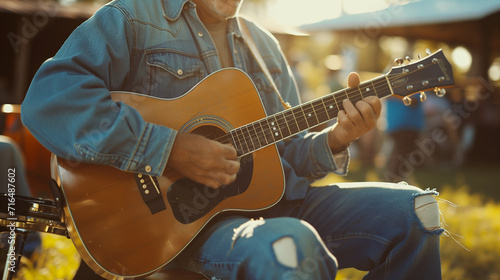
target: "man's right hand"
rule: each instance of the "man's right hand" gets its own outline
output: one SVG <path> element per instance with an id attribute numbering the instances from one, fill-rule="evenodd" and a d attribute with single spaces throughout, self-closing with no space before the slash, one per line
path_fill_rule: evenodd
<path id="1" fill-rule="evenodd" d="M 240 167 L 240 163 L 237 159 L 237 152 L 233 146 L 220 143 L 195 134 L 190 134 L 178 133 L 175 140 L 168 160 L 167 167 L 174 169 L 182 175 L 194 181 L 213 188 L 217 188 L 231 183 L 235 181 L 237 173 Z"/>

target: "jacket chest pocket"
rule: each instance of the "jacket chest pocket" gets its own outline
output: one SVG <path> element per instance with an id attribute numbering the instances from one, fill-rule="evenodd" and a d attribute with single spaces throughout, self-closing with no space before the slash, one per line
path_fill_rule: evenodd
<path id="1" fill-rule="evenodd" d="M 175 98 L 185 93 L 200 81 L 206 74 L 205 68 L 202 61 L 196 57 L 188 54 L 184 54 L 167 50 L 155 50 L 146 53 L 146 61 L 148 68 L 148 80 L 147 93 L 153 96 L 168 98 Z"/>

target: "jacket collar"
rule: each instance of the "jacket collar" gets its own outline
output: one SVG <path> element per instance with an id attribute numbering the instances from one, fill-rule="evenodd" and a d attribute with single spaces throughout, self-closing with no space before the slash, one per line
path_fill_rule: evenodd
<path id="1" fill-rule="evenodd" d="M 186 7 L 192 7 L 196 5 L 188 0 L 161 0 L 163 3 L 163 11 L 164 17 L 171 21 L 177 20 L 181 14 L 183 9 L 186 4 Z M 237 22 L 235 18 L 232 18 L 229 23 L 229 31 L 234 33 L 237 37 L 242 38 L 241 34 L 240 29 Z"/>
<path id="2" fill-rule="evenodd" d="M 163 4 L 163 13 L 165 17 L 169 20 L 174 21 L 178 19 L 181 14 L 183 8 L 186 3 L 188 3 L 188 5 L 194 5 L 193 3 L 188 0 L 162 0 Z"/>

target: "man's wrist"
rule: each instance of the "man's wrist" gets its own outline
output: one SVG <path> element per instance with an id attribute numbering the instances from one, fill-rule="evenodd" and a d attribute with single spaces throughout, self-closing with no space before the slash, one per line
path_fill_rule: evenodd
<path id="1" fill-rule="evenodd" d="M 347 150 L 347 149 L 350 145 L 350 143 L 334 148 L 330 148 L 333 155 L 338 154 L 346 150 Z"/>
<path id="2" fill-rule="evenodd" d="M 344 151 L 349 147 L 350 143 L 350 142 L 345 143 L 341 143 L 338 139 L 336 139 L 334 134 L 333 129 L 328 132 L 328 143 L 332 154 L 336 154 L 340 153 Z"/>

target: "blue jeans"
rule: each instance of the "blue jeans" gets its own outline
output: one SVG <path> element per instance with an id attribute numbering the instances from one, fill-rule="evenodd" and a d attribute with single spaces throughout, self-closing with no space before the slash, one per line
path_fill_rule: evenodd
<path id="1" fill-rule="evenodd" d="M 441 279 L 439 247 L 439 236 L 444 230 L 440 228 L 431 230 L 426 229 L 415 212 L 414 201 L 417 196 L 434 193 L 403 184 L 384 184 L 370 187 L 368 183 L 363 186 L 346 184 L 321 187 L 310 187 L 305 199 L 301 202 L 283 201 L 270 209 L 258 215 L 264 219 L 252 219 L 241 215 L 225 216 L 210 224 L 177 258 L 177 264 L 188 270 L 199 272 L 214 279 L 291 279 L 334 279 L 337 269 L 351 267 L 368 272 L 363 279 Z M 288 250 L 295 257 L 297 262 L 281 261 L 272 245 L 285 238 L 292 240 L 292 251 Z"/>

